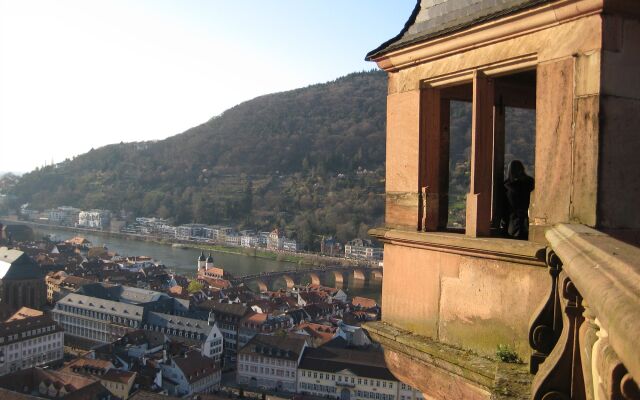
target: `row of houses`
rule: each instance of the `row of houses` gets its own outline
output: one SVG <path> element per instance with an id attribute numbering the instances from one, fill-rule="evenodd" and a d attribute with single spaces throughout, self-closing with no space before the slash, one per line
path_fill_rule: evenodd
<path id="1" fill-rule="evenodd" d="M 122 228 L 120 232 L 136 234 L 160 236 L 166 238 L 184 241 L 207 242 L 237 247 L 254 248 L 264 248 L 274 251 L 280 251 L 297 252 L 299 248 L 296 240 L 286 237 L 283 231 L 276 229 L 270 232 L 266 231 L 258 232 L 251 230 L 245 230 L 237 231 L 231 227 L 199 224 L 187 224 L 176 226 L 171 225 L 167 219 L 138 217 L 135 223 Z"/>
<path id="2" fill-rule="evenodd" d="M 235 231 L 232 227 L 218 226 L 212 226 L 201 224 L 188 224 L 177 226 L 171 226 L 167 220 L 152 218 L 136 218 L 136 224 L 123 228 L 122 232 L 156 235 L 174 238 L 178 240 L 188 241 L 211 242 L 230 246 L 250 248 L 264 248 L 273 251 L 298 252 L 299 246 L 295 239 L 287 238 L 282 230 L 276 229 L 270 232 L 265 231 L 257 232 L 250 230 Z M 383 248 L 374 246 L 371 240 L 357 238 L 344 244 L 344 256 L 348 258 L 372 261 L 381 261 L 383 257 Z M 321 254 L 336 256 L 342 255 L 342 245 L 332 237 L 322 238 L 321 243 Z"/>
<path id="3" fill-rule="evenodd" d="M 69 206 L 62 206 L 46 210 L 42 212 L 30 209 L 28 204 L 23 204 L 19 211 L 19 216 L 23 219 L 38 222 L 61 226 L 80 227 L 103 230 L 110 227 L 112 214 L 111 211 L 99 209 L 83 210 Z"/>

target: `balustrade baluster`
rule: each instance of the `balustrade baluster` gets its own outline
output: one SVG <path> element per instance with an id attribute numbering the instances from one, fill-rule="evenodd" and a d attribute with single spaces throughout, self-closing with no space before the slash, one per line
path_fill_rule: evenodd
<path id="1" fill-rule="evenodd" d="M 530 360 L 530 373 L 537 373 L 540 364 L 545 360 L 556 344 L 562 330 L 562 321 L 558 288 L 558 276 L 562 269 L 562 263 L 558 256 L 551 250 L 547 249 L 546 261 L 551 279 L 550 292 L 545 296 L 545 300 L 534 314 L 536 317 L 530 322 L 529 337 L 529 341 L 530 345 L 534 350 Z"/>
<path id="2" fill-rule="evenodd" d="M 558 340 L 552 351 L 541 365 L 533 383 L 532 400 L 582 400 L 586 399 L 578 336 L 580 328 L 584 320 L 582 302 L 582 298 L 570 279 L 565 273 L 561 272 L 558 279 L 562 293 L 560 300 L 562 311 L 562 331 Z"/>

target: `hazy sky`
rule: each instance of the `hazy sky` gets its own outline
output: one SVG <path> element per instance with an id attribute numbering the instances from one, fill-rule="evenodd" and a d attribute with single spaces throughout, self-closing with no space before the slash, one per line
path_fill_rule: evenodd
<path id="1" fill-rule="evenodd" d="M 354 71 L 374 68 L 375 64 L 362 61 L 367 52 L 398 33 L 411 12 L 416 0 L 285 0 L 133 1 L 0 0 L 0 171 L 25 172 L 52 160 L 58 162 L 96 147 L 115 142 L 160 139 L 176 134 L 205 121 L 232 106 L 260 95 L 331 80 Z"/>

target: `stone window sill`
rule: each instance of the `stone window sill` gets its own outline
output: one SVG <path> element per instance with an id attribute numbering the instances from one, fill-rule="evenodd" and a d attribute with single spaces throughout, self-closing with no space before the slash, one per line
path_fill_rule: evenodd
<path id="1" fill-rule="evenodd" d="M 369 234 L 384 243 L 393 244 L 443 252 L 465 255 L 474 257 L 513 262 L 544 267 L 546 247 L 539 243 L 500 238 L 486 237 L 477 238 L 467 236 L 461 233 L 443 232 L 422 232 L 405 229 L 381 227 L 369 230 Z"/>

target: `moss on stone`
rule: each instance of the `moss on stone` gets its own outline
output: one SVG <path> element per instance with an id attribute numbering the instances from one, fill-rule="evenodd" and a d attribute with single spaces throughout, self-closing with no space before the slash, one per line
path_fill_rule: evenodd
<path id="1" fill-rule="evenodd" d="M 523 364 L 509 364 L 501 362 L 494 358 L 484 356 L 422 336 L 416 335 L 383 322 L 372 322 L 364 326 L 374 340 L 382 344 L 386 351 L 391 351 L 404 354 L 427 368 L 437 368 L 447 373 L 463 378 L 472 385 L 480 389 L 489 391 L 494 399 L 524 399 L 529 397 L 532 376 L 528 372 L 527 366 Z"/>

